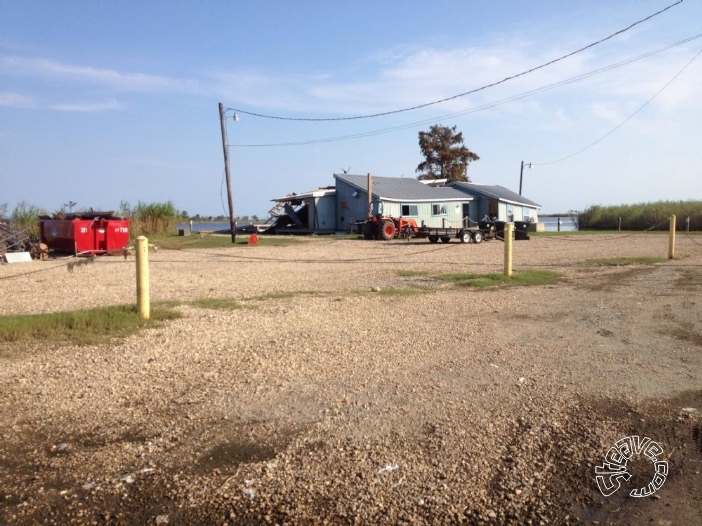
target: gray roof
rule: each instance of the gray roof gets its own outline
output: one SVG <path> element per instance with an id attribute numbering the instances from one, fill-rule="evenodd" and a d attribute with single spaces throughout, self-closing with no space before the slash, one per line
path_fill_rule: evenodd
<path id="1" fill-rule="evenodd" d="M 385 177 L 372 176 L 372 192 L 377 198 L 394 201 L 437 201 L 458 200 L 465 201 L 472 200 L 473 197 L 459 190 L 449 187 L 431 187 L 413 178 Z M 333 174 L 336 179 L 365 192 L 367 191 L 367 175 Z"/>
<path id="2" fill-rule="evenodd" d="M 448 183 L 452 187 L 458 189 L 475 196 L 481 196 L 481 195 L 511 203 L 540 208 L 540 205 L 504 187 L 497 185 L 492 185 L 461 182 Z"/>

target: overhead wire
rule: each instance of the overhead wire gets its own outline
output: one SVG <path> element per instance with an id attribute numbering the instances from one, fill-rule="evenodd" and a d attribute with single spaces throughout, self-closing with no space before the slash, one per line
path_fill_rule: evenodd
<path id="1" fill-rule="evenodd" d="M 646 101 L 637 109 L 625 119 L 608 132 L 593 142 L 581 149 L 573 153 L 559 159 L 553 161 L 542 163 L 532 163 L 533 166 L 545 166 L 558 163 L 580 154 L 599 143 L 620 128 L 642 110 L 659 95 L 686 70 L 702 53 L 702 49 L 700 49 L 686 65 L 679 71 L 651 97 Z"/>
<path id="2" fill-rule="evenodd" d="M 230 147 L 249 148 L 300 146 L 349 140 L 368 137 L 416 127 L 452 118 L 463 116 L 493 108 L 503 104 L 519 100 L 560 87 L 574 83 L 591 77 L 635 62 L 666 51 L 698 39 L 702 38 L 702 34 L 698 34 L 657 49 L 597 69 L 515 95 L 487 103 L 470 109 L 422 120 L 386 128 L 346 135 L 307 140 L 272 143 L 243 143 L 229 144 Z"/>
<path id="3" fill-rule="evenodd" d="M 290 117 L 263 114 L 236 108 L 227 108 L 227 110 L 256 117 L 276 120 L 293 121 L 320 122 L 357 120 L 381 117 L 415 110 L 443 103 L 488 89 L 526 75 L 549 66 L 573 56 L 609 40 L 657 16 L 682 3 L 683 0 L 678 1 L 603 38 L 571 52 L 537 66 L 486 85 L 451 96 L 430 102 L 400 109 L 370 114 L 345 117 L 318 118 Z"/>

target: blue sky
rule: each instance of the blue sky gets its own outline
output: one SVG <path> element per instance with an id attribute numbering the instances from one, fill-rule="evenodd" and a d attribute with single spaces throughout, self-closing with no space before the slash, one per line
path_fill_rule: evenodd
<path id="1" fill-rule="evenodd" d="M 0 203 L 11 209 L 22 200 L 53 212 L 72 199 L 81 208 L 118 209 L 121 201 L 173 201 L 177 208 L 208 216 L 226 213 L 218 103 L 245 111 L 294 118 L 346 117 L 397 110 L 456 95 L 509 77 L 586 46 L 672 4 L 675 0 L 599 1 L 358 1 L 142 2 L 0 0 Z M 686 1 L 614 38 L 557 63 L 477 93 L 421 109 L 375 118 L 349 121 L 307 122 L 264 119 L 241 113 L 239 122 L 228 122 L 235 215 L 266 215 L 272 198 L 333 184 L 333 173 L 350 168 L 351 173 L 412 177 L 421 158 L 416 135 L 433 124 L 458 126 L 468 147 L 481 157 L 468 168 L 471 180 L 518 189 L 520 161 L 535 163 L 524 175 L 524 195 L 541 204 L 543 213 L 579 210 L 591 205 L 702 198 L 702 57 L 692 60 L 702 49 L 702 0 Z M 373 132 L 397 129 L 356 139 L 294 146 L 250 147 L 240 145 L 300 142 Z M 617 130 L 581 153 L 573 155 L 621 125 Z M 578 81 L 558 84 L 594 72 Z"/>

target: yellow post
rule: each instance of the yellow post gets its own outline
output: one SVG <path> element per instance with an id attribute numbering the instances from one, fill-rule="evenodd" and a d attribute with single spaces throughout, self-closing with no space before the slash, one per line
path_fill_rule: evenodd
<path id="1" fill-rule="evenodd" d="M 505 223 L 504 238 L 505 249 L 504 250 L 504 273 L 507 277 L 512 275 L 512 262 L 513 232 L 514 224 L 510 222 L 507 223 Z"/>
<path id="2" fill-rule="evenodd" d="M 137 275 L 137 303 L 139 315 L 142 319 L 149 319 L 150 315 L 149 282 L 148 251 L 148 239 L 142 235 L 137 238 L 136 253 Z"/>
<path id="3" fill-rule="evenodd" d="M 674 259 L 675 245 L 675 239 L 676 221 L 676 217 L 674 214 L 670 216 L 669 246 L 669 250 L 668 257 L 670 259 Z"/>

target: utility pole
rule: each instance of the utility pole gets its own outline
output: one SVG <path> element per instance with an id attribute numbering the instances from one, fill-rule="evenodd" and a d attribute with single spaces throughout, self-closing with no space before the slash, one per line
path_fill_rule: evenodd
<path id="1" fill-rule="evenodd" d="M 525 166 L 524 161 L 521 161 L 520 177 L 519 188 L 519 194 L 521 197 L 522 193 L 522 187 L 523 171 Z M 532 163 L 527 163 L 526 166 L 528 166 L 528 168 L 532 168 Z"/>
<path id="2" fill-rule="evenodd" d="M 219 108 L 222 140 L 225 168 L 225 173 L 228 199 L 229 213 L 230 219 L 231 237 L 233 245 L 236 241 L 236 223 L 234 217 L 233 202 L 231 184 L 228 150 L 228 144 L 226 131 L 225 114 L 223 105 L 220 101 Z"/>

